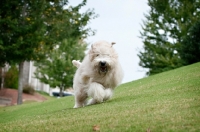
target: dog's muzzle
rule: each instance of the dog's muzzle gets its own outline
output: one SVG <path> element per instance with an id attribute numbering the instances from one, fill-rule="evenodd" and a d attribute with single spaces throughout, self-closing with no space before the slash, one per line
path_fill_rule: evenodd
<path id="1" fill-rule="evenodd" d="M 100 70 L 100 71 L 105 73 L 106 71 L 107 73 L 107 65 L 106 61 L 101 61 L 99 62 Z"/>

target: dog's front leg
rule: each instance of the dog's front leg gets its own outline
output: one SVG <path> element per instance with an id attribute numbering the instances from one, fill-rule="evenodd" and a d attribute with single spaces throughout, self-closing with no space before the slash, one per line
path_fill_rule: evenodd
<path id="1" fill-rule="evenodd" d="M 112 96 L 113 94 L 113 89 L 109 88 L 106 88 L 105 91 L 105 95 L 103 101 L 109 100 Z"/>
<path id="2" fill-rule="evenodd" d="M 96 82 L 91 82 L 89 86 L 88 92 L 88 96 L 92 97 L 93 98 L 89 100 L 87 104 L 88 105 L 90 105 L 103 102 L 105 95 L 105 88 L 103 87 L 104 86 Z"/>
<path id="3" fill-rule="evenodd" d="M 82 91 L 79 91 L 75 92 L 75 96 L 74 94 L 75 98 L 75 104 L 73 108 L 77 108 L 82 107 L 84 106 L 87 98 L 87 93 L 81 92 Z"/>
<path id="4" fill-rule="evenodd" d="M 85 104 L 86 100 L 88 96 L 87 94 L 87 90 L 85 89 L 87 89 L 87 85 L 85 85 L 81 83 L 76 82 L 76 84 L 75 82 L 73 87 L 74 87 L 75 104 L 74 107 L 75 108 L 83 107 Z"/>

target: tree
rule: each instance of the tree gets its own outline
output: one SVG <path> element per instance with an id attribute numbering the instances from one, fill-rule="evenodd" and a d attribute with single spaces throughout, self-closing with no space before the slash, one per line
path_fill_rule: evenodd
<path id="1" fill-rule="evenodd" d="M 37 61 L 41 59 L 46 57 L 46 53 L 48 52 L 63 39 L 68 36 L 62 28 L 65 19 L 73 23 L 72 26 L 67 28 L 73 28 L 76 23 L 75 19 L 79 19 L 80 15 L 82 22 L 85 24 L 91 19 L 92 11 L 89 11 L 85 13 L 87 15 L 83 15 L 76 13 L 75 14 L 79 16 L 73 16 L 75 11 L 79 11 L 80 8 L 86 4 L 86 0 L 83 0 L 83 2 L 77 6 L 66 9 L 63 7 L 69 4 L 67 0 L 19 0 L 11 1 L 3 0 L 0 5 L 0 27 L 1 25 L 0 34 L 0 64 L 1 66 L 6 63 L 18 63 L 19 67 L 18 95 L 18 99 L 17 103 L 20 104 L 22 103 L 22 92 L 23 64 L 25 60 L 30 60 Z M 75 26 L 78 31 L 81 27 L 76 27 L 79 25 Z M 82 29 L 86 32 L 90 29 Z M 86 20 L 86 23 L 82 20 Z M 80 32 L 74 32 L 75 34 Z"/>
<path id="2" fill-rule="evenodd" d="M 53 88 L 58 87 L 60 88 L 60 95 L 61 97 L 64 89 L 72 86 L 73 80 L 73 76 L 75 72 L 76 68 L 72 65 L 72 60 L 76 59 L 83 59 L 84 55 L 84 52 L 86 48 L 86 44 L 81 41 L 78 41 L 78 39 L 72 37 L 68 39 L 64 39 L 60 45 L 54 49 L 52 51 L 49 55 L 47 59 L 43 60 L 40 62 L 36 62 L 35 65 L 37 68 L 36 72 L 35 73 L 36 78 L 37 78 L 42 82 L 48 84 Z"/>
<path id="3" fill-rule="evenodd" d="M 0 23 L 1 27 L 0 32 L 0 59 L 1 65 L 8 63 L 14 62 L 19 64 L 19 71 L 18 92 L 18 99 L 17 103 L 20 104 L 22 103 L 22 92 L 23 64 L 25 60 L 29 60 L 37 58 L 37 53 L 34 54 L 34 50 L 39 47 L 39 43 L 42 39 L 43 38 L 39 36 L 44 36 L 45 32 L 45 28 L 44 19 L 45 18 L 42 13 L 47 7 L 45 7 L 46 1 L 33 0 L 29 1 L 20 1 L 22 0 L 9 1 L 3 0 L 2 3 L 5 3 L 0 5 Z M 50 8 L 50 3 L 49 6 Z"/>
<path id="4" fill-rule="evenodd" d="M 140 36 L 143 41 L 144 47 L 138 54 L 140 61 L 139 65 L 144 68 L 148 68 L 150 70 L 145 74 L 150 75 L 165 71 L 179 67 L 183 65 L 182 59 L 180 56 L 180 49 L 183 38 L 187 33 L 189 29 L 200 17 L 200 13 L 198 9 L 200 8 L 200 2 L 195 0 L 161 0 L 163 1 L 157 0 L 148 0 L 148 4 L 150 7 L 149 13 L 145 15 L 146 19 L 143 23 L 142 27 L 142 31 L 140 32 Z"/>
<path id="5" fill-rule="evenodd" d="M 200 61 L 200 21 L 199 21 L 195 24 L 193 25 L 183 40 L 181 48 L 180 55 L 184 62 L 184 65 L 187 65 L 195 63 Z"/>
<path id="6" fill-rule="evenodd" d="M 57 26 L 56 27 L 62 31 L 58 32 L 52 32 L 52 36 L 54 36 L 61 37 L 60 42 L 56 42 L 58 43 L 49 54 L 46 54 L 46 58 L 39 61 L 34 64 L 37 68 L 35 75 L 40 81 L 50 85 L 52 88 L 59 87 L 61 96 L 62 96 L 62 91 L 64 88 L 72 86 L 73 78 L 75 71 L 76 70 L 74 66 L 72 66 L 72 60 L 75 59 L 82 59 L 84 56 L 84 52 L 86 48 L 86 44 L 83 41 L 83 39 L 90 35 L 93 35 L 94 33 L 90 28 L 86 28 L 87 25 L 90 19 L 98 16 L 94 15 L 94 14 L 93 10 L 88 10 L 84 13 L 81 14 L 79 10 L 81 6 L 76 6 L 78 7 L 69 7 L 68 10 L 64 11 L 65 15 L 66 13 L 66 18 L 59 22 Z M 63 39 L 62 35 L 64 35 L 66 39 Z M 51 69 L 53 70 L 48 70 Z"/>

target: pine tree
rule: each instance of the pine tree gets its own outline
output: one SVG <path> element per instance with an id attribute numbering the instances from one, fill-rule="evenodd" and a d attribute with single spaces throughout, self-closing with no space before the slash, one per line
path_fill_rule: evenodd
<path id="1" fill-rule="evenodd" d="M 183 58 L 184 65 L 187 65 L 192 64 L 198 62 L 200 62 L 200 21 L 199 21 L 195 24 L 191 28 L 187 34 L 184 38 L 182 44 L 180 53 L 182 60 Z"/>
<path id="2" fill-rule="evenodd" d="M 150 70 L 145 74 L 150 75 L 165 71 L 179 67 L 183 65 L 182 60 L 180 56 L 180 49 L 183 38 L 187 33 L 189 29 L 200 17 L 200 13 L 198 9 L 200 8 L 200 2 L 195 0 L 161 0 L 163 1 L 157 0 L 148 0 L 148 4 L 150 7 L 149 13 L 145 15 L 146 19 L 143 23 L 142 27 L 142 31 L 140 32 L 141 36 L 140 36 L 143 41 L 144 49 L 139 52 L 138 56 L 140 59 L 139 65 L 144 68 L 148 68 Z"/>

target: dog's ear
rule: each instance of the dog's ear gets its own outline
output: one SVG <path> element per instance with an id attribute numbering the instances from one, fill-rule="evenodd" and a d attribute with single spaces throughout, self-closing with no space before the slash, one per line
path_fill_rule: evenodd
<path id="1" fill-rule="evenodd" d="M 113 42 L 111 43 L 111 47 L 115 44 L 117 43 Z"/>
<path id="2" fill-rule="evenodd" d="M 94 51 L 93 53 L 94 46 L 92 45 L 91 44 L 91 49 L 89 51 L 89 57 L 91 62 L 94 58 L 94 53 L 93 55 Z"/>

